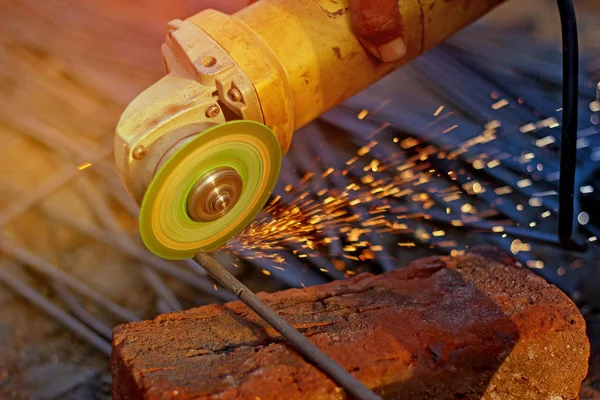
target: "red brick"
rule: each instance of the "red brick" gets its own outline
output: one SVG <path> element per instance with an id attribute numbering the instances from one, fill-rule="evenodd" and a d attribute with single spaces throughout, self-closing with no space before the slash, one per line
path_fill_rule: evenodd
<path id="1" fill-rule="evenodd" d="M 376 276 L 364 274 L 352 279 L 309 288 L 261 295 L 263 299 L 323 350 L 363 382 L 387 399 L 575 399 L 587 370 L 589 347 L 583 319 L 573 302 L 557 288 L 508 259 L 492 255 L 503 263 L 489 261 L 475 253 L 454 258 L 440 257 L 421 259 L 402 269 Z M 327 376 L 307 362 L 275 332 L 239 301 L 222 305 L 213 305 L 160 316 L 154 320 L 118 326 L 114 331 L 111 364 L 113 375 L 113 396 L 114 400 L 135 399 L 342 399 L 345 394 Z"/>

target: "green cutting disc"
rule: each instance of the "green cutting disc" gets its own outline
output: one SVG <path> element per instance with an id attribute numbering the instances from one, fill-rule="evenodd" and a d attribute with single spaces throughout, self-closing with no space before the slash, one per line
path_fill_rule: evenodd
<path id="1" fill-rule="evenodd" d="M 211 251 L 217 249 L 242 231 L 256 216 L 268 199 L 276 183 L 279 174 L 282 156 L 280 146 L 274 133 L 264 125 L 256 122 L 243 120 L 230 122 L 210 128 L 199 134 L 178 150 L 162 165 L 155 175 L 145 194 L 142 202 L 139 222 L 142 239 L 149 250 L 161 257 L 168 259 L 184 259 L 192 257 L 198 250 Z M 225 170 L 235 170 L 243 183 L 237 202 L 220 218 L 206 222 L 199 222 L 191 217 L 188 211 L 188 201 L 191 191 L 198 182 L 213 171 Z"/>

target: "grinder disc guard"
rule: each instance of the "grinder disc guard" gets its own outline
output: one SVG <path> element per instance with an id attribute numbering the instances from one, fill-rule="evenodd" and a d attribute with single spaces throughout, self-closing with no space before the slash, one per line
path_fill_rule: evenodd
<path id="1" fill-rule="evenodd" d="M 233 121 L 218 125 L 200 133 L 179 149 L 158 169 L 145 194 L 142 202 L 139 222 L 142 239 L 149 250 L 161 257 L 168 259 L 183 259 L 192 257 L 198 250 L 213 251 L 238 234 L 253 220 L 269 198 L 278 178 L 281 162 L 281 149 L 275 134 L 263 124 L 251 121 Z M 210 181 L 212 174 L 217 177 L 222 170 L 237 173 L 242 184 L 236 197 L 237 201 L 221 216 L 213 220 L 199 222 L 189 212 L 189 200 L 199 182 Z M 211 201 L 208 208 L 215 204 L 207 196 L 199 199 L 196 193 L 196 201 Z"/>

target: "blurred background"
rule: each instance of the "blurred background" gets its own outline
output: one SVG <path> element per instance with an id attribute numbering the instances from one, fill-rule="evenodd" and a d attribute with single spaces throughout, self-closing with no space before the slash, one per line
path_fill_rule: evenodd
<path id="1" fill-rule="evenodd" d="M 565 291 L 579 306 L 586 319 L 593 347 L 590 374 L 582 389 L 581 399 L 600 398 L 600 277 L 597 242 L 600 229 L 598 163 L 600 159 L 599 110 L 595 87 L 600 77 L 600 4 L 593 0 L 577 0 L 581 47 L 580 114 L 576 200 L 577 240 L 590 244 L 585 252 L 566 251 L 546 240 L 556 231 L 557 154 L 560 143 L 561 71 L 559 18 L 553 0 L 509 1 L 489 16 L 396 73 L 296 133 L 272 201 L 250 228 L 215 256 L 254 290 L 270 291 L 322 283 L 367 271 L 377 273 L 399 267 L 417 258 L 434 254 L 459 254 L 475 244 L 494 244 Z M 156 258 L 145 251 L 137 233 L 137 206 L 125 195 L 112 164 L 113 129 L 129 101 L 164 74 L 160 49 L 168 20 L 187 17 L 210 5 L 228 13 L 239 7 L 240 1 L 150 0 L 52 0 L 7 0 L 0 14 L 0 371 L 0 399 L 110 399 L 107 355 L 110 350 L 110 328 L 119 323 L 233 298 L 188 262 L 170 263 Z"/>

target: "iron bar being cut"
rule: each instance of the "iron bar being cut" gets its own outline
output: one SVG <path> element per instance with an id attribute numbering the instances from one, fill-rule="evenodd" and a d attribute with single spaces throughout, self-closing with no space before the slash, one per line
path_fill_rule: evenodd
<path id="1" fill-rule="evenodd" d="M 274 310 L 269 307 L 250 290 L 207 254 L 200 250 L 194 259 L 228 290 L 234 294 L 245 304 L 279 332 L 308 359 L 313 362 L 327 374 L 356 398 L 364 400 L 375 400 L 380 399 L 378 396 L 325 354 L 296 329 L 279 316 Z"/>

